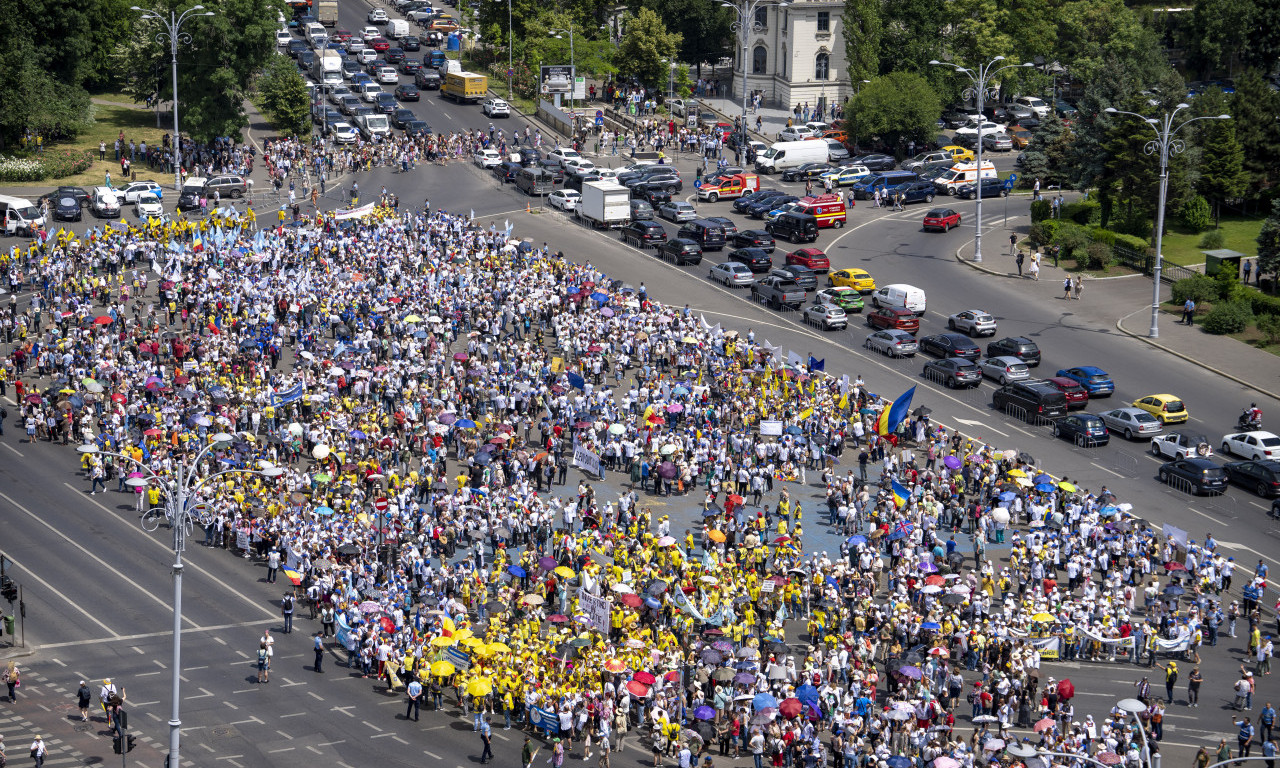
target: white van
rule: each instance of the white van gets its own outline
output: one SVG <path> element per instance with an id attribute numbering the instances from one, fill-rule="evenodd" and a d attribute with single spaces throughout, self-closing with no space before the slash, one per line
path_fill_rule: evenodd
<path id="1" fill-rule="evenodd" d="M 827 163 L 830 149 L 825 141 L 817 140 L 801 140 L 799 141 L 784 141 L 775 143 L 767 150 L 756 157 L 755 166 L 757 172 L 764 174 L 784 171 L 811 162 Z"/>
<path id="2" fill-rule="evenodd" d="M 875 308 L 885 307 L 905 309 L 914 313 L 918 316 L 923 316 L 926 311 L 926 295 L 923 290 L 908 284 L 891 284 L 881 287 L 872 293 L 871 302 Z"/>
<path id="3" fill-rule="evenodd" d="M 328 33 L 324 26 L 315 22 L 308 24 L 304 31 L 304 36 L 311 47 L 318 50 L 324 48 L 328 42 Z"/>
<path id="4" fill-rule="evenodd" d="M 944 172 L 934 180 L 934 184 L 939 194 L 949 195 L 962 185 L 975 183 L 977 174 L 977 163 L 962 163 L 956 165 Z M 985 160 L 982 164 L 981 178 L 997 178 L 997 173 L 994 164 Z"/>
<path id="5" fill-rule="evenodd" d="M 386 24 L 384 35 L 391 39 L 398 39 L 410 34 L 409 26 L 407 21 L 402 19 L 392 19 Z"/>
<path id="6" fill-rule="evenodd" d="M 3 229 L 0 233 L 6 236 L 33 236 L 38 228 L 45 224 L 45 219 L 42 208 L 35 205 L 27 199 L 0 195 L 0 225 Z"/>

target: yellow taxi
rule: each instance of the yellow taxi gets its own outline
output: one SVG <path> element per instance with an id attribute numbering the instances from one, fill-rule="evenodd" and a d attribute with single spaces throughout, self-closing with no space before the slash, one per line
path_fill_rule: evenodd
<path id="1" fill-rule="evenodd" d="M 1189 418 L 1189 414 L 1182 400 L 1170 394 L 1154 394 L 1139 399 L 1133 402 L 1131 406 L 1145 411 L 1153 415 L 1163 424 L 1173 424 L 1186 422 Z"/>
<path id="2" fill-rule="evenodd" d="M 1013 146 L 1017 149 L 1024 149 L 1029 145 L 1032 139 L 1032 135 L 1030 131 L 1025 128 L 1017 127 L 1010 131 L 1009 133 Z"/>
<path id="3" fill-rule="evenodd" d="M 950 154 L 953 160 L 957 162 L 971 162 L 975 161 L 975 155 L 973 150 L 956 145 L 949 145 L 941 148 L 941 151 Z"/>
<path id="4" fill-rule="evenodd" d="M 828 273 L 828 285 L 834 287 L 851 287 L 862 293 L 870 293 L 876 289 L 875 279 L 864 270 L 856 268 L 847 268 Z"/>

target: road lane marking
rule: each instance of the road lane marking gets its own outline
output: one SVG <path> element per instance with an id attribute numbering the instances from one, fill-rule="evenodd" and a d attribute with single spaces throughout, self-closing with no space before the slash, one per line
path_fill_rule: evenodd
<path id="1" fill-rule="evenodd" d="M 424 754 L 438 761 L 443 759 L 440 756 L 430 751 L 424 750 Z"/>
<path id="2" fill-rule="evenodd" d="M 0 443 L 2 445 L 9 450 L 20 457 L 25 457 L 24 454 L 19 451 L 6 443 Z"/>
<path id="3" fill-rule="evenodd" d="M 1210 521 L 1220 525 L 1226 526 L 1226 524 L 1220 520 L 1196 509 L 1192 507 L 1187 507 L 1188 510 Z"/>
<path id="4" fill-rule="evenodd" d="M 124 636 L 120 635 L 113 635 L 109 638 L 102 638 L 90 640 L 70 641 L 58 643 L 44 644 L 38 647 L 45 650 L 49 649 L 75 647 L 86 645 L 100 644 L 108 641 L 133 640 L 147 639 L 172 636 L 172 630 Z M 276 623 L 279 619 L 272 619 L 211 626 L 199 626 L 187 628 L 182 631 L 184 635 L 194 633 L 241 628 Z M 136 646 L 131 647 L 140 655 L 147 653 L 142 649 Z M 238 650 L 246 659 L 251 657 Z M 110 633 L 110 627 L 103 627 Z"/>
<path id="5" fill-rule="evenodd" d="M 1096 462 L 1090 462 L 1092 466 L 1102 470 L 1116 477 L 1124 479 L 1126 477 Z"/>
<path id="6" fill-rule="evenodd" d="M 183 561 L 185 566 L 205 576 L 213 583 L 223 588 L 258 611 L 269 616 L 274 620 L 279 620 L 275 612 L 267 610 L 264 606 L 247 595 L 227 584 L 220 578 L 188 559 Z M 172 549 L 169 545 L 153 538 L 132 522 L 120 515 L 118 511 L 111 509 L 89 496 L 88 501 L 126 524 L 130 530 L 137 532 L 142 538 L 171 553 Z M 83 493 L 68 483 L 64 482 L 64 486 L 83 497 Z"/>
<path id="7" fill-rule="evenodd" d="M 40 576 L 25 566 L 10 555 L 6 555 L 10 562 L 15 566 L 23 570 L 38 583 L 50 592 L 60 598 L 91 621 L 110 634 L 109 640 L 117 640 L 124 639 L 122 635 L 116 633 L 108 626 L 53 586 Z M 107 642 L 103 640 L 91 641 L 89 642 L 98 643 Z M 45 649 L 54 646 L 40 646 Z"/>

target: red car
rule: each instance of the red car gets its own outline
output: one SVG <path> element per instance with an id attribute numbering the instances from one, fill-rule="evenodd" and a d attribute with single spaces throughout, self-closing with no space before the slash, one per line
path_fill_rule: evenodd
<path id="1" fill-rule="evenodd" d="M 370 47 L 374 50 L 380 53 L 387 51 L 390 47 L 390 43 L 385 37 L 378 37 L 370 41 Z"/>
<path id="2" fill-rule="evenodd" d="M 868 314 L 866 320 L 868 326 L 878 329 L 895 329 L 905 331 L 914 335 L 919 331 L 919 319 L 914 312 L 900 308 L 883 307 Z"/>
<path id="3" fill-rule="evenodd" d="M 1062 392 L 1065 396 L 1068 409 L 1079 409 L 1087 406 L 1089 398 L 1088 392 L 1079 383 L 1072 379 L 1064 377 L 1051 377 L 1044 380 L 1048 384 Z"/>
<path id="4" fill-rule="evenodd" d="M 923 220 L 923 228 L 926 230 L 936 230 L 945 232 L 952 228 L 960 225 L 961 221 L 961 215 L 957 212 L 951 209 L 943 208 L 937 208 L 927 212 Z"/>
<path id="5" fill-rule="evenodd" d="M 344 29 L 339 29 L 334 31 L 333 38 L 335 40 L 344 43 L 344 44 L 350 41 L 352 37 L 352 33 L 348 30 Z"/>
<path id="6" fill-rule="evenodd" d="M 828 273 L 830 266 L 829 259 L 823 251 L 817 248 L 802 248 L 787 254 L 784 261 L 788 265 L 798 264 L 807 267 L 815 272 Z"/>

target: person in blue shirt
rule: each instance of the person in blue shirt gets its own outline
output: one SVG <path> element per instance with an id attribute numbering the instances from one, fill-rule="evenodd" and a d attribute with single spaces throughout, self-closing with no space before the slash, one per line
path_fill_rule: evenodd
<path id="1" fill-rule="evenodd" d="M 1262 728 L 1262 741 L 1267 742 L 1272 742 L 1272 730 L 1274 726 L 1276 718 L 1276 710 L 1269 700 L 1265 704 L 1259 715 L 1259 723 Z"/>
<path id="2" fill-rule="evenodd" d="M 1245 757 L 1249 756 L 1253 745 L 1255 730 L 1254 726 L 1250 722 L 1249 717 L 1245 716 L 1242 720 L 1232 722 L 1239 728 L 1237 737 L 1239 749 L 1237 757 Z"/>

